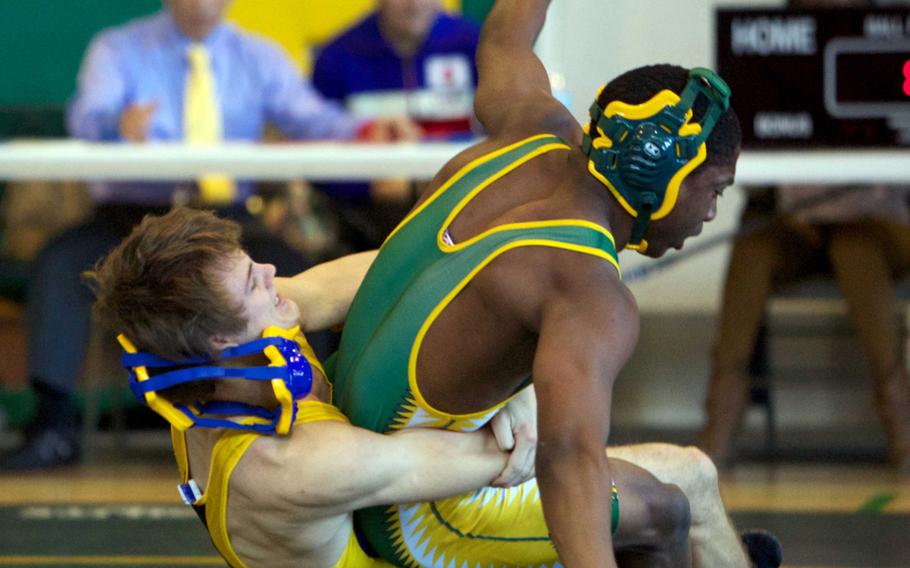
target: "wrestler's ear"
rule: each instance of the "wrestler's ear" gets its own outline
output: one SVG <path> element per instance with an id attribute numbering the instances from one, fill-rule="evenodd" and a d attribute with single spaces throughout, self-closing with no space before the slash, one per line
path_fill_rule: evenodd
<path id="1" fill-rule="evenodd" d="M 211 348 L 213 352 L 220 353 L 226 349 L 238 346 L 239 344 L 234 338 L 216 335 L 210 337 L 209 342 Z"/>

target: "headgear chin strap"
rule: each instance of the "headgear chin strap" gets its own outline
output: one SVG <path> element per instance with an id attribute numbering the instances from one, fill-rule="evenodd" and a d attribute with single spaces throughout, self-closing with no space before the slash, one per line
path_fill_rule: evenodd
<path id="1" fill-rule="evenodd" d="M 581 150 L 589 157 L 589 172 L 606 185 L 627 212 L 635 218 L 628 248 L 644 253 L 648 244 L 643 238 L 651 220 L 665 217 L 675 206 L 681 183 L 707 156 L 706 141 L 720 116 L 728 109 L 731 92 L 727 84 L 713 71 L 702 68 L 693 68 L 682 94 L 678 95 L 669 90 L 663 90 L 645 103 L 633 105 L 618 101 L 610 102 L 604 110 L 596 100 L 589 109 L 592 124 L 596 125 L 596 132 L 585 131 Z M 708 108 L 700 124 L 690 122 L 694 105 L 699 95 L 704 96 L 708 102 Z"/>
<path id="2" fill-rule="evenodd" d="M 248 430 L 262 433 L 284 435 L 288 434 L 296 417 L 297 401 L 311 392 L 313 375 L 311 363 L 301 351 L 300 339 L 305 349 L 312 351 L 302 338 L 298 326 L 288 330 L 270 326 L 263 333 L 263 337 L 224 351 L 216 358 L 196 357 L 180 361 L 173 361 L 147 353 L 140 353 L 127 337 L 121 334 L 117 338 L 125 352 L 122 356 L 122 364 L 129 372 L 130 389 L 138 399 L 164 418 L 176 429 L 182 431 L 196 426 Z M 242 379 L 270 381 L 279 405 L 275 410 L 244 403 L 214 401 L 190 405 L 173 403 L 158 392 L 176 385 L 196 381 L 214 379 Z M 249 367 L 218 366 L 214 363 L 258 353 L 264 354 L 269 360 L 269 366 Z M 156 375 L 150 376 L 148 368 L 175 368 Z"/>

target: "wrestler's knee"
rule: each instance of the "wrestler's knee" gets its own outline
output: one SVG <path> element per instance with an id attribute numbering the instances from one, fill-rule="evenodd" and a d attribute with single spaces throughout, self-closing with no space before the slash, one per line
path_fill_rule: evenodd
<path id="1" fill-rule="evenodd" d="M 672 484 L 660 483 L 654 487 L 647 497 L 645 502 L 650 520 L 651 528 L 659 541 L 669 541 L 686 540 L 691 524 L 691 512 L 688 498 L 679 486 Z"/>
<path id="2" fill-rule="evenodd" d="M 667 466 L 657 475 L 663 482 L 677 484 L 690 500 L 696 500 L 708 493 L 712 494 L 718 492 L 718 469 L 712 460 L 705 452 L 694 446 L 664 445 L 662 452 Z"/>

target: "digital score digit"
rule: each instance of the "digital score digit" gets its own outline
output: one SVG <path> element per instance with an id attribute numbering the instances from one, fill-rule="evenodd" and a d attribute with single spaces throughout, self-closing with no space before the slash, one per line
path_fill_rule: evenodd
<path id="1" fill-rule="evenodd" d="M 910 40 L 871 40 L 863 38 L 841 38 L 830 41 L 825 48 L 825 107 L 832 116 L 846 118 L 892 119 L 903 115 L 910 116 L 910 44 Z"/>

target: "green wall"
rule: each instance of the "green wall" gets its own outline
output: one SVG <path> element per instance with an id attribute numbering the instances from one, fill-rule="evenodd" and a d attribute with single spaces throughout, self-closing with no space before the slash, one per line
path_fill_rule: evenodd
<path id="1" fill-rule="evenodd" d="M 64 104 L 75 90 L 75 79 L 82 57 L 91 37 L 102 29 L 157 10 L 161 7 L 161 0 L 0 0 L 0 52 L 3 56 L 3 63 L 0 67 L 0 106 L 41 105 L 55 106 Z"/>

